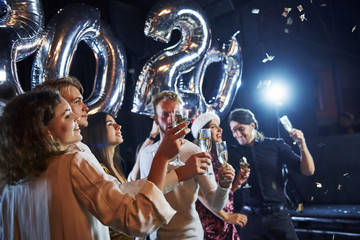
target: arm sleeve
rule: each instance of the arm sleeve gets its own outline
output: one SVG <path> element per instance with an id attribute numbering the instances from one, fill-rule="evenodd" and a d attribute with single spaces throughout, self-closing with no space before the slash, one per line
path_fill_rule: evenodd
<path id="1" fill-rule="evenodd" d="M 81 204 L 105 225 L 109 226 L 130 236 L 145 236 L 159 228 L 163 223 L 168 223 L 174 214 L 176 213 L 166 201 L 161 191 L 153 184 L 146 180 L 135 181 L 131 183 L 121 184 L 113 177 L 104 173 L 100 165 L 86 159 L 79 153 L 74 156 L 71 166 L 71 180 L 75 194 Z"/>
<path id="2" fill-rule="evenodd" d="M 231 186 L 228 188 L 223 188 L 219 185 L 217 184 L 215 179 L 214 174 L 212 175 L 198 175 L 198 177 L 197 178 L 200 186 L 200 190 L 202 194 L 208 203 L 209 206 L 213 211 L 218 212 L 222 210 L 225 206 L 228 200 L 228 197 Z M 213 170 L 212 163 L 209 167 L 209 171 L 213 173 Z"/>
<path id="3" fill-rule="evenodd" d="M 143 149 L 140 154 L 140 160 L 139 158 L 140 164 L 140 178 L 145 178 L 148 176 L 151 166 L 153 159 L 151 152 L 147 150 L 149 149 Z M 167 173 L 167 174 L 165 178 L 165 184 L 163 189 L 163 193 L 165 194 L 171 191 L 177 187 L 178 187 L 179 183 L 179 181 L 176 172 L 172 170 Z"/>
<path id="4" fill-rule="evenodd" d="M 279 156 L 282 161 L 290 168 L 299 173 L 300 173 L 300 156 L 295 153 L 291 148 L 283 139 L 279 139 L 277 145 L 279 149 Z"/>

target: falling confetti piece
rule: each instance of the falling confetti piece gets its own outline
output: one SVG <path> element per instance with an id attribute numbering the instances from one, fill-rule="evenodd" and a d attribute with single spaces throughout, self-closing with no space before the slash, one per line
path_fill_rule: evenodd
<path id="1" fill-rule="evenodd" d="M 300 17 L 301 21 L 308 20 L 305 18 L 305 14 L 304 14 L 300 15 Z"/>
<path id="2" fill-rule="evenodd" d="M 285 33 L 289 33 L 289 29 L 285 28 L 284 31 Z"/>
<path id="3" fill-rule="evenodd" d="M 290 17 L 288 18 L 287 19 L 287 25 L 291 25 L 293 23 L 293 19 Z"/>
<path id="4" fill-rule="evenodd" d="M 298 5 L 297 8 L 300 13 L 301 11 L 302 13 L 303 9 L 302 5 Z"/>
<path id="5" fill-rule="evenodd" d="M 311 196 L 311 199 L 309 200 L 313 201 L 314 200 L 314 196 Z"/>
<path id="6" fill-rule="evenodd" d="M 261 9 L 252 9 L 251 13 L 252 11 L 252 14 L 259 14 L 260 10 Z"/>
<path id="7" fill-rule="evenodd" d="M 340 184 L 338 184 L 337 189 L 338 190 L 340 191 L 342 189 L 342 185 Z"/>
<path id="8" fill-rule="evenodd" d="M 284 11 L 288 13 L 293 9 L 291 8 L 284 8 Z"/>
<path id="9" fill-rule="evenodd" d="M 324 195 L 328 194 L 329 190 L 327 189 L 324 193 Z"/>
<path id="10" fill-rule="evenodd" d="M 352 32 L 351 30 L 352 34 L 356 29 L 357 25 L 356 25 L 352 28 Z"/>
<path id="11" fill-rule="evenodd" d="M 344 172 L 343 177 L 345 177 L 349 178 L 350 177 L 349 173 L 345 173 Z"/>
<path id="12" fill-rule="evenodd" d="M 324 7 L 328 5 L 325 3 L 323 4 L 319 5 L 322 7 Z"/>
<path id="13" fill-rule="evenodd" d="M 298 212 L 302 212 L 303 210 L 303 203 L 299 203 L 296 211 Z"/>
<path id="14" fill-rule="evenodd" d="M 267 53 L 266 54 L 266 58 L 261 61 L 264 63 L 268 61 L 272 61 L 273 60 L 275 56 L 272 56 Z"/>
<path id="15" fill-rule="evenodd" d="M 284 11 L 282 14 L 283 17 L 287 17 L 287 12 Z"/>
<path id="16" fill-rule="evenodd" d="M 315 183 L 317 188 L 322 188 L 322 184 L 318 182 Z"/>

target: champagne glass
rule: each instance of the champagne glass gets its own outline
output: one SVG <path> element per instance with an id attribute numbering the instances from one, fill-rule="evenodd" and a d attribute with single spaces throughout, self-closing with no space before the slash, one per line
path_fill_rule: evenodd
<path id="1" fill-rule="evenodd" d="M 212 145 L 211 134 L 211 130 L 208 128 L 203 128 L 205 129 L 200 129 L 199 134 L 199 144 L 201 151 L 205 152 L 210 153 L 210 152 Z M 208 170 L 208 167 L 205 172 L 204 175 L 213 175 L 213 173 Z"/>
<path id="2" fill-rule="evenodd" d="M 287 116 L 288 115 L 284 115 L 284 116 L 280 118 L 280 122 L 281 122 L 286 131 L 290 133 L 293 129 L 293 127 L 290 121 Z M 293 144 L 295 145 L 297 142 L 298 141 L 294 141 Z"/>
<path id="3" fill-rule="evenodd" d="M 222 167 L 226 167 L 226 166 L 228 159 L 228 154 L 226 141 L 221 141 L 223 142 L 216 142 L 216 149 L 219 162 L 222 164 Z M 231 182 L 232 180 L 228 178 L 225 178 L 221 181 L 226 182 Z"/>
<path id="4" fill-rule="evenodd" d="M 249 165 L 247 161 L 246 157 L 242 157 L 240 160 L 240 167 L 241 169 L 245 169 L 249 167 Z M 246 181 L 244 186 L 241 188 L 251 188 L 251 187 L 248 183 L 248 181 Z"/>
<path id="5" fill-rule="evenodd" d="M 189 110 L 187 109 L 174 109 L 174 118 L 173 127 L 175 127 L 183 122 L 188 120 L 189 114 Z M 170 165 L 175 166 L 184 166 L 185 164 L 180 159 L 180 154 L 177 154 L 176 157 L 177 158 L 173 161 L 169 162 Z"/>

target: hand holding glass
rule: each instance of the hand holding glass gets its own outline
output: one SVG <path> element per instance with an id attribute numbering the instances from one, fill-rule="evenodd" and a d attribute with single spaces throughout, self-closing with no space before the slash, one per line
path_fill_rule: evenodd
<path id="1" fill-rule="evenodd" d="M 223 168 L 226 167 L 224 168 L 228 167 L 226 166 L 228 159 L 228 153 L 227 148 L 226 141 L 221 141 L 223 142 L 216 142 L 216 147 L 218 159 L 220 163 L 221 163 Z M 225 178 L 221 181 L 226 182 L 231 182 L 232 180 L 228 178 Z"/>
<path id="2" fill-rule="evenodd" d="M 209 128 L 205 128 L 207 129 L 200 129 L 199 134 L 199 144 L 201 151 L 205 152 L 210 153 L 211 147 L 212 147 L 211 132 Z M 213 173 L 208 171 L 208 167 L 206 171 L 204 174 L 205 175 L 213 175 Z"/>
<path id="3" fill-rule="evenodd" d="M 290 133 L 293 129 L 293 127 L 290 121 L 287 116 L 288 115 L 284 115 L 284 116 L 280 118 L 280 122 L 281 122 L 286 131 Z M 293 144 L 295 145 L 297 142 L 298 141 L 294 141 Z"/>
<path id="4" fill-rule="evenodd" d="M 248 165 L 247 160 L 245 157 L 242 157 L 240 160 L 240 167 L 241 169 L 245 169 L 249 167 L 249 163 Z M 244 186 L 241 188 L 251 188 L 251 187 L 248 183 L 248 181 L 246 181 Z"/>
<path id="5" fill-rule="evenodd" d="M 174 109 L 174 118 L 173 127 L 175 127 L 183 122 L 188 120 L 189 112 L 189 110 L 187 109 Z M 185 164 L 180 159 L 180 154 L 177 154 L 175 160 L 170 162 L 169 164 L 173 166 L 184 166 Z"/>

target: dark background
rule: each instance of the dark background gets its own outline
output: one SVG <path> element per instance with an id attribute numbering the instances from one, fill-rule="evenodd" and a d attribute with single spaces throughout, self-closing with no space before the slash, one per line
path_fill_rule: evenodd
<path id="1" fill-rule="evenodd" d="M 343 160 L 344 153 L 350 154 L 346 159 L 345 168 L 359 165 L 358 158 L 352 148 L 358 149 L 359 137 L 351 140 L 356 142 L 349 148 L 346 139 L 329 143 L 325 149 L 337 149 L 338 157 L 333 159 L 324 148 L 319 148 L 319 144 L 328 140 L 327 136 L 336 122 L 338 114 L 343 111 L 348 111 L 356 116 L 355 130 L 359 130 L 358 120 L 360 116 L 360 69 L 360 8 L 357 0 L 296 0 L 196 0 L 205 12 L 211 27 L 213 41 L 227 42 L 236 31 L 241 30 L 237 38 L 241 45 L 244 61 L 242 84 L 231 108 L 243 107 L 251 109 L 258 119 L 261 131 L 271 137 L 281 136 L 292 146 L 292 142 L 288 135 L 278 123 L 278 116 L 288 115 L 294 126 L 303 131 L 311 147 L 317 167 L 320 166 L 320 174 L 308 179 L 306 187 L 313 192 L 300 190 L 300 198 L 310 202 L 311 196 L 317 194 L 314 189 L 314 182 L 329 174 L 326 168 L 321 168 L 325 161 L 337 163 Z M 137 147 L 149 135 L 152 119 L 131 112 L 133 94 L 140 70 L 149 58 L 167 46 L 172 45 L 179 39 L 179 33 L 174 32 L 171 43 L 163 44 L 146 37 L 143 32 L 146 16 L 157 1 L 153 0 L 104 0 L 100 1 L 90 0 L 77 1 L 69 0 L 49 0 L 43 2 L 46 26 L 59 10 L 73 3 L 84 3 L 98 8 L 102 17 L 111 27 L 113 31 L 125 48 L 127 60 L 127 69 L 126 90 L 123 104 L 118 114 L 117 121 L 123 126 L 122 130 L 125 141 L 121 146 L 121 154 L 126 161 L 126 171 L 130 170 L 134 162 Z M 96 65 L 93 53 L 85 43 L 80 43 L 73 60 L 70 74 L 79 78 L 85 87 L 85 98 L 89 95 L 92 89 Z M 278 109 L 263 98 L 263 88 L 258 88 L 259 84 L 269 80 L 280 81 L 288 86 L 288 99 Z M 18 75 L 24 90 L 30 90 L 30 74 L 33 58 L 30 57 L 18 63 Z M 210 99 L 213 90 L 209 87 L 218 80 L 215 74 L 207 74 L 203 90 L 206 98 Z M 235 143 L 230 133 L 225 116 L 221 125 L 224 130 L 224 139 L 231 143 Z M 359 203 L 356 195 L 337 201 L 341 203 Z M 333 202 L 334 197 L 320 196 L 318 202 Z M 274 60 L 262 63 L 266 53 L 275 56 Z M 285 7 L 292 9 L 287 18 L 282 16 Z M 306 21 L 301 21 L 299 16 L 305 12 Z M 301 4 L 304 10 L 301 14 L 296 7 Z M 287 26 L 287 20 L 290 16 L 294 22 Z M 253 14 L 251 9 L 260 9 L 259 14 Z M 344 174 L 343 171 L 335 174 Z"/>
<path id="2" fill-rule="evenodd" d="M 334 231 L 358 233 L 360 194 L 357 184 L 360 180 L 360 134 L 329 136 L 335 126 L 339 113 L 346 111 L 351 112 L 355 117 L 355 130 L 359 133 L 360 103 L 360 5 L 358 0 L 195 0 L 205 12 L 211 27 L 213 41 L 227 42 L 236 31 L 241 30 L 237 38 L 241 45 L 244 62 L 242 77 L 242 83 L 231 109 L 242 107 L 251 109 L 255 114 L 259 122 L 260 130 L 270 137 L 282 137 L 297 151 L 288 135 L 278 122 L 278 116 L 288 115 L 294 127 L 302 130 L 306 137 L 309 148 L 314 158 L 316 169 L 315 176 L 306 177 L 290 172 L 288 192 L 294 204 L 304 203 L 305 209 L 303 213 L 292 212 L 297 217 L 312 217 L 307 221 L 293 221 L 298 229 L 305 229 L 300 239 L 335 239 Z M 169 44 L 160 43 L 146 37 L 143 32 L 146 17 L 157 1 L 153 0 L 81 0 L 47 0 L 43 2 L 46 26 L 59 10 L 73 3 L 84 3 L 98 8 L 104 21 L 110 25 L 113 31 L 125 48 L 127 61 L 126 89 L 123 103 L 116 120 L 123 126 L 122 130 L 125 141 L 120 147 L 120 154 L 125 160 L 125 172 L 131 170 L 135 157 L 137 147 L 143 142 L 150 132 L 152 121 L 149 117 L 139 115 L 131 112 L 133 94 L 141 68 L 150 57 L 166 47 L 175 44 L 179 38 L 179 33 L 175 31 Z M 87 45 L 82 41 L 78 47 L 72 62 L 70 74 L 79 78 L 85 87 L 85 100 L 92 90 L 96 66 L 94 55 Z M 264 88 L 257 87 L 270 80 L 288 85 L 288 97 L 282 106 L 276 107 L 264 98 Z M 19 79 L 24 90 L 30 91 L 30 76 L 33 56 L 17 63 Z M 209 66 L 203 89 L 206 100 L 211 98 L 213 90 L 211 86 L 216 85 L 218 68 Z M 224 130 L 224 139 L 231 144 L 235 144 L 228 127 L 226 116 L 221 124 Z M 267 53 L 276 57 L 272 60 L 262 64 Z M 340 239 L 357 239 L 352 235 L 340 234 Z M 312 232 L 312 229 L 325 229 L 324 236 Z M 287 18 L 283 17 L 284 8 L 292 8 Z M 305 12 L 306 21 L 301 21 L 299 16 Z M 301 14 L 296 7 L 301 4 L 304 10 Z M 252 9 L 260 9 L 259 14 L 253 14 Z M 290 16 L 293 21 L 291 25 L 286 24 Z M 321 217 L 320 224 L 317 217 Z"/>

